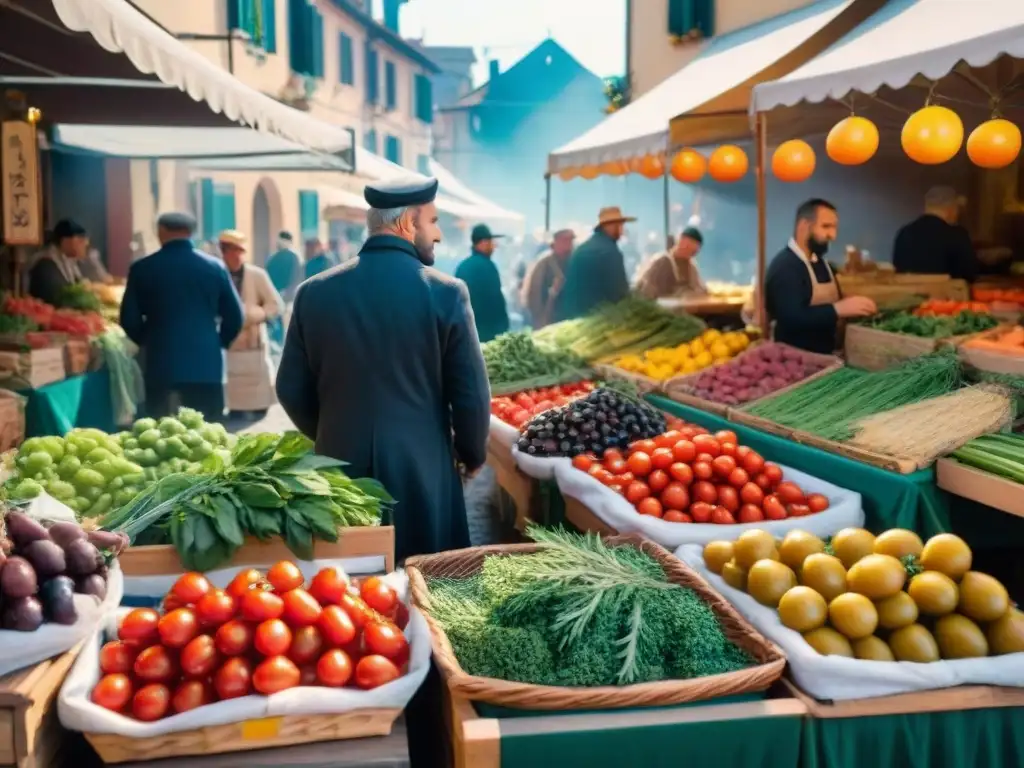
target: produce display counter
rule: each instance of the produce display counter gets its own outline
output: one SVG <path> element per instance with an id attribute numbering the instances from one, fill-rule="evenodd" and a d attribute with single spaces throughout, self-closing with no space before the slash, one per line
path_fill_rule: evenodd
<path id="1" fill-rule="evenodd" d="M 513 507 L 515 528 L 522 533 L 530 521 L 537 519 L 540 496 L 539 482 L 523 473 L 516 465 L 509 449 L 497 442 L 491 441 L 488 446 L 488 464 L 494 472 L 499 486 L 510 497 Z"/>
<path id="2" fill-rule="evenodd" d="M 65 434 L 75 427 L 93 427 L 108 432 L 117 432 L 117 426 L 114 422 L 109 371 L 102 369 L 97 371 L 71 377 L 36 389 L 24 390 L 20 393 L 27 398 L 25 411 L 27 437 Z"/>
<path id="3" fill-rule="evenodd" d="M 741 297 L 707 297 L 679 298 L 660 299 L 658 302 L 661 307 L 673 313 L 684 313 L 699 317 L 712 317 L 726 315 L 732 315 L 739 316 L 748 299 Z"/>

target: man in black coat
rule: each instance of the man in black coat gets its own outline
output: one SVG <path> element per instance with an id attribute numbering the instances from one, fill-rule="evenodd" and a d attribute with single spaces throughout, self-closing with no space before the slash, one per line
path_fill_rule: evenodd
<path id="1" fill-rule="evenodd" d="M 929 189 L 926 195 L 924 214 L 900 229 L 895 239 L 893 247 L 892 262 L 897 273 L 910 274 L 940 274 L 971 282 L 977 278 L 980 266 L 967 230 L 958 225 L 962 202 L 952 187 L 939 186 Z"/>
<path id="2" fill-rule="evenodd" d="M 315 440 L 317 452 L 349 462 L 349 474 L 378 479 L 395 499 L 396 555 L 401 559 L 470 545 L 459 463 L 471 474 L 485 464 L 489 419 L 489 387 L 466 284 L 432 268 L 434 247 L 441 239 L 434 202 L 438 181 L 415 176 L 365 188 L 369 235 L 357 258 L 312 277 L 298 288 L 277 379 L 277 395 L 288 416 L 302 432 Z"/>

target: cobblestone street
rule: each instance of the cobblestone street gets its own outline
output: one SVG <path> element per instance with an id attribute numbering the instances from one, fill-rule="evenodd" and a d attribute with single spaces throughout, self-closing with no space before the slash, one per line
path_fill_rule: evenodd
<path id="1" fill-rule="evenodd" d="M 499 520 L 497 497 L 498 490 L 493 472 L 489 467 L 484 467 L 477 477 L 471 480 L 466 487 L 466 502 L 471 541 L 475 545 L 498 543 L 503 540 L 503 529 Z M 274 405 L 262 420 L 253 422 L 237 420 L 229 422 L 226 426 L 233 432 L 280 432 L 294 428 L 290 420 L 279 405 Z"/>

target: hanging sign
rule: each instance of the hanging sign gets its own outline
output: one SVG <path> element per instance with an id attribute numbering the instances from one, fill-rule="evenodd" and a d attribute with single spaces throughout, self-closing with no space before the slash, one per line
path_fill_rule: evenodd
<path id="1" fill-rule="evenodd" d="M 10 245 L 33 246 L 40 245 L 43 240 L 42 206 L 36 133 L 36 127 L 31 123 L 20 121 L 5 121 L 0 126 L 0 165 L 2 205 L 2 218 L 0 230 L 4 243 Z"/>

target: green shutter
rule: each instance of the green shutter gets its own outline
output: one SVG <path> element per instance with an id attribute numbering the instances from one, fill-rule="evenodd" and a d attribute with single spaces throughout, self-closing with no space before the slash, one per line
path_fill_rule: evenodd
<path id="1" fill-rule="evenodd" d="M 350 36 L 342 32 L 339 35 L 339 49 L 340 53 L 339 72 L 339 78 L 341 83 L 347 85 L 354 85 L 353 41 Z"/>
<path id="2" fill-rule="evenodd" d="M 262 47 L 268 53 L 276 53 L 277 32 L 276 23 L 276 0 L 259 0 L 262 4 Z"/>
<path id="3" fill-rule="evenodd" d="M 208 177 L 199 180 L 200 227 L 201 239 L 211 239 L 216 231 L 215 207 L 215 200 L 214 181 Z"/>
<path id="4" fill-rule="evenodd" d="M 385 61 L 385 79 L 386 105 L 387 109 L 392 110 L 396 108 L 397 104 L 397 94 L 396 67 L 393 61 Z"/>
<path id="5" fill-rule="evenodd" d="M 378 152 L 378 148 L 377 133 L 375 129 L 370 129 L 364 133 L 364 148 L 375 154 Z"/>
<path id="6" fill-rule="evenodd" d="M 379 97 L 379 58 L 377 53 L 372 47 L 369 41 L 367 41 L 365 52 L 366 84 L 365 99 L 368 104 L 377 104 Z"/>
<path id="7" fill-rule="evenodd" d="M 289 65 L 292 72 L 303 74 L 308 73 L 309 67 L 308 27 L 309 17 L 307 0 L 289 0 L 288 11 L 288 17 Z"/>
<path id="8" fill-rule="evenodd" d="M 299 190 L 300 226 L 301 237 L 303 241 L 317 238 L 319 233 L 319 222 L 320 214 L 318 192 L 309 190 Z"/>
<path id="9" fill-rule="evenodd" d="M 414 80 L 415 102 L 415 116 L 421 121 L 429 124 L 433 122 L 433 105 L 432 82 L 429 77 L 421 74 L 416 74 Z"/>
<path id="10" fill-rule="evenodd" d="M 324 78 L 324 40 L 323 17 L 314 5 L 309 6 L 310 22 L 309 46 L 310 70 L 306 74 L 319 78 Z"/>
<path id="11" fill-rule="evenodd" d="M 402 148 L 400 139 L 391 135 L 387 135 L 385 141 L 385 156 L 387 160 L 398 165 L 402 165 Z"/>
<path id="12" fill-rule="evenodd" d="M 209 236 L 214 237 L 222 231 L 228 229 L 234 229 L 236 225 L 236 214 L 235 191 L 233 183 L 217 182 L 213 184 L 213 217 L 214 227 Z"/>
<path id="13" fill-rule="evenodd" d="M 710 37 L 714 35 L 714 0 L 668 0 L 668 33 L 677 37 L 685 37 L 696 31 L 703 37 Z"/>

